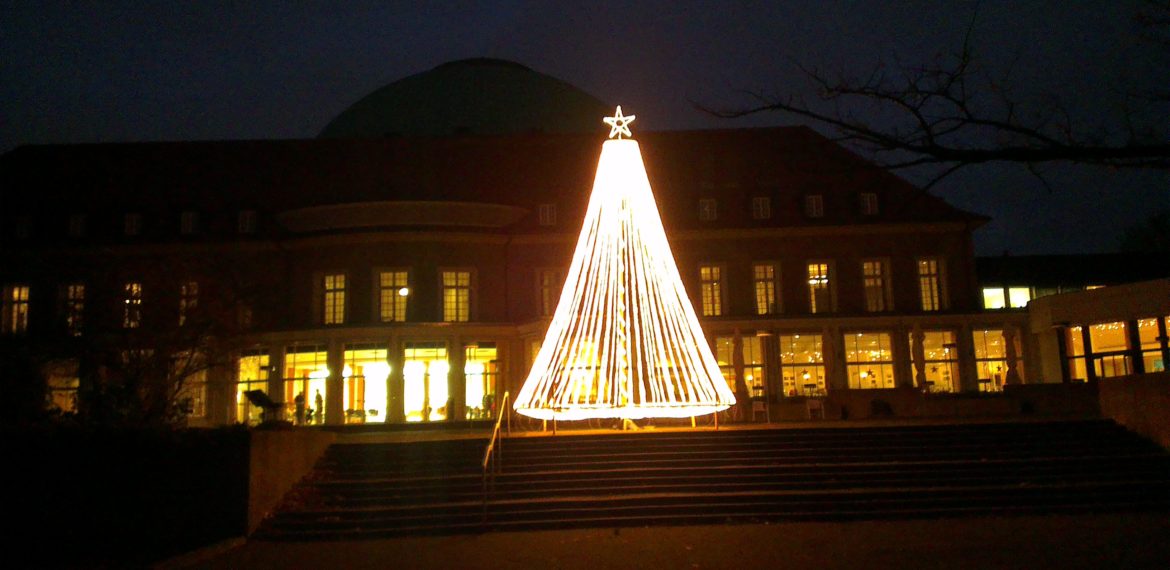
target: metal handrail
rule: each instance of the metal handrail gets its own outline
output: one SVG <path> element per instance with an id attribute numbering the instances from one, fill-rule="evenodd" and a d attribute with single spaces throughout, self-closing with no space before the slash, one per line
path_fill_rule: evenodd
<path id="1" fill-rule="evenodd" d="M 482 500 L 481 523 L 486 523 L 487 515 L 487 505 L 489 489 L 489 465 L 491 469 L 491 487 L 494 487 L 495 474 L 500 471 L 502 458 L 502 438 L 500 437 L 501 423 L 506 417 L 506 435 L 511 436 L 510 421 L 510 411 L 508 405 L 510 401 L 510 393 L 505 391 L 499 408 L 500 412 L 495 423 L 491 437 L 486 447 L 482 463 Z M 493 452 L 495 461 L 493 462 Z"/>

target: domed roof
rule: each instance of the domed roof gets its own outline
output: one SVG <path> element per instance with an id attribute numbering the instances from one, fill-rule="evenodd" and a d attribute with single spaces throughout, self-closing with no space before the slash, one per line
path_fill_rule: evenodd
<path id="1" fill-rule="evenodd" d="M 600 132 L 600 119 L 611 111 L 609 106 L 572 85 L 513 62 L 493 59 L 468 59 L 442 64 L 428 71 L 398 80 L 369 94 L 340 113 L 320 133 L 319 138 L 376 138 L 407 135 L 444 136 L 456 134 L 504 134 L 530 132 L 559 133 Z"/>

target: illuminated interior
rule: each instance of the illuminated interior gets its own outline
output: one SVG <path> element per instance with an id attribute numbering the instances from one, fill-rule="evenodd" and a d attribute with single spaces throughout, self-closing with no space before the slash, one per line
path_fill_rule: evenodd
<path id="1" fill-rule="evenodd" d="M 44 369 L 47 390 L 46 399 L 47 409 L 59 413 L 68 414 L 77 412 L 77 395 L 80 382 L 78 371 L 78 361 L 74 359 L 52 360 Z"/>
<path id="2" fill-rule="evenodd" d="M 438 421 L 447 420 L 450 403 L 448 384 L 449 365 L 445 343 L 406 343 L 403 370 L 404 389 L 403 398 L 403 411 L 406 422 Z"/>
<path id="3" fill-rule="evenodd" d="M 263 419 L 263 409 L 257 406 L 252 405 L 245 393 L 254 389 L 268 393 L 269 357 L 267 351 L 255 350 L 243 353 L 237 361 L 236 416 L 236 421 L 249 425 L 258 425 Z"/>
<path id="4" fill-rule="evenodd" d="M 890 339 L 890 333 L 874 332 L 850 333 L 844 336 L 849 389 L 889 389 L 895 387 Z"/>
<path id="5" fill-rule="evenodd" d="M 866 308 L 867 312 L 879 312 L 886 311 L 888 307 L 887 295 L 885 263 L 879 260 L 862 261 L 863 284 L 865 293 Z"/>
<path id="6" fill-rule="evenodd" d="M 406 321 L 407 303 L 410 292 L 408 281 L 408 272 L 404 270 L 397 271 L 384 271 L 379 273 L 379 314 L 381 322 L 402 322 Z"/>
<path id="7" fill-rule="evenodd" d="M 471 273 L 467 271 L 442 271 L 443 322 L 466 322 L 470 320 L 471 289 Z"/>
<path id="8" fill-rule="evenodd" d="M 727 409 L 735 400 L 704 337 L 667 241 L 636 141 L 618 139 L 604 142 L 592 193 L 564 288 L 541 349 L 514 405 L 517 412 L 540 419 L 583 419 L 593 417 L 689 417 Z M 615 132 L 625 135 L 631 117 L 613 117 Z"/>
<path id="9" fill-rule="evenodd" d="M 986 309 L 1002 309 L 1006 307 L 1006 296 L 1004 288 L 1000 287 L 989 287 L 982 289 L 983 299 L 983 307 Z"/>
<path id="10" fill-rule="evenodd" d="M 387 382 L 391 369 L 387 361 L 387 348 L 372 344 L 363 345 L 347 345 L 343 355 L 344 359 L 343 376 L 343 395 L 345 423 L 385 423 L 388 388 Z"/>
<path id="11" fill-rule="evenodd" d="M 466 406 L 465 419 L 494 419 L 496 412 L 496 384 L 498 379 L 499 365 L 497 350 L 495 343 L 480 343 L 466 347 L 464 372 L 465 378 L 465 400 Z"/>
<path id="12" fill-rule="evenodd" d="M 1085 350 L 1082 327 L 1077 326 L 1066 328 L 1065 335 L 1065 343 L 1068 362 L 1068 370 L 1070 379 L 1084 382 L 1088 380 L 1087 367 L 1085 360 L 1086 355 Z"/>
<path id="13" fill-rule="evenodd" d="M 719 316 L 723 314 L 722 307 L 722 290 L 721 269 L 717 266 L 704 265 L 699 268 L 700 274 L 701 310 L 703 316 Z"/>
<path id="14" fill-rule="evenodd" d="M 923 311 L 938 311 L 946 306 L 941 291 L 941 264 L 939 260 L 932 258 L 925 258 L 917 260 L 919 287 L 921 298 L 921 307 Z"/>
<path id="15" fill-rule="evenodd" d="M 810 313 L 824 313 L 832 310 L 831 287 L 829 268 L 828 263 L 810 263 L 807 267 L 810 307 Z"/>
<path id="16" fill-rule="evenodd" d="M 980 391 L 989 392 L 1001 391 L 1005 382 L 1008 365 L 1006 358 L 1006 349 L 1002 329 L 988 329 L 990 330 L 973 331 L 973 337 L 976 361 L 977 377 Z"/>
<path id="17" fill-rule="evenodd" d="M 1127 351 L 1129 350 L 1127 327 L 1125 322 L 1098 323 L 1089 327 L 1090 344 L 1093 355 L 1093 364 L 1097 377 L 1101 378 L 1128 375 L 1133 369 L 1130 356 Z"/>
<path id="18" fill-rule="evenodd" d="M 923 343 L 925 382 L 925 388 L 931 392 L 959 392 L 958 377 L 958 355 L 955 331 L 923 331 Z M 915 352 L 913 348 L 913 338 L 910 342 L 911 347 L 910 352 L 913 365 L 914 374 L 917 374 L 917 364 Z"/>
<path id="19" fill-rule="evenodd" d="M 1165 371 L 1166 367 L 1161 350 L 1161 346 L 1158 340 L 1159 334 L 1158 319 L 1148 318 L 1137 321 L 1138 327 L 1138 336 L 1141 348 L 1141 352 L 1144 368 L 1146 373 Z"/>
<path id="20" fill-rule="evenodd" d="M 818 334 L 794 334 L 792 335 L 779 335 L 779 341 L 782 379 L 784 394 L 788 396 L 817 396 L 826 394 L 826 386 L 822 336 Z"/>
<path id="21" fill-rule="evenodd" d="M 776 266 L 771 264 L 754 264 L 753 269 L 753 279 L 755 296 L 756 314 L 761 315 L 775 314 L 777 310 L 776 295 Z"/>
<path id="22" fill-rule="evenodd" d="M 327 366 L 326 346 L 312 345 L 288 347 L 285 354 L 284 401 L 286 408 L 286 417 L 291 418 L 298 425 L 319 425 L 324 423 L 327 393 L 327 382 L 330 372 Z"/>

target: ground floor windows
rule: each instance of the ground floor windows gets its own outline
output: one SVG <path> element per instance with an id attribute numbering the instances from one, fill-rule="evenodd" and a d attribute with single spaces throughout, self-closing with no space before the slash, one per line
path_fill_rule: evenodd
<path id="1" fill-rule="evenodd" d="M 1066 350 L 1068 374 L 1070 380 L 1084 382 L 1088 379 L 1084 338 L 1084 333 L 1082 327 L 1075 326 L 1065 329 L 1064 341 Z"/>
<path id="2" fill-rule="evenodd" d="M 78 361 L 71 359 L 52 361 L 44 369 L 46 381 L 46 405 L 49 410 L 57 413 L 68 414 L 77 412 L 77 398 L 79 383 Z"/>
<path id="3" fill-rule="evenodd" d="M 915 350 L 913 334 L 910 341 L 910 352 L 916 378 L 919 370 L 918 361 L 921 356 L 923 365 L 922 370 L 924 378 L 921 388 L 931 392 L 959 392 L 959 362 L 955 331 L 923 331 L 922 336 L 922 350 L 921 355 Z"/>
<path id="4" fill-rule="evenodd" d="M 979 390 L 983 392 L 992 392 L 1001 391 L 1006 381 L 1008 367 L 1006 345 L 1002 329 L 988 329 L 990 330 L 973 331 L 973 338 Z"/>
<path id="5" fill-rule="evenodd" d="M 286 349 L 284 372 L 284 399 L 287 416 L 297 425 L 316 425 L 323 424 L 325 420 L 325 408 L 327 391 L 327 382 L 330 372 L 327 366 L 327 352 L 325 346 L 317 345 L 292 346 Z"/>
<path id="6" fill-rule="evenodd" d="M 733 392 L 738 393 L 736 385 L 737 376 L 734 364 L 734 337 L 728 336 L 715 337 L 715 356 L 721 372 L 725 380 Z"/>
<path id="7" fill-rule="evenodd" d="M 384 423 L 386 419 L 386 408 L 388 401 L 388 378 L 391 370 L 387 360 L 387 348 L 375 344 L 347 345 L 343 355 L 344 363 L 342 372 L 343 382 L 343 401 L 345 417 L 345 423 Z"/>
<path id="8" fill-rule="evenodd" d="M 1165 334 L 1165 329 L 1159 330 L 1159 319 L 1153 318 L 1137 320 L 1138 339 L 1141 349 L 1141 356 L 1144 371 L 1148 373 L 1164 371 L 1167 369 L 1167 364 L 1163 359 L 1163 355 L 1159 338 Z"/>
<path id="9" fill-rule="evenodd" d="M 1089 327 L 1090 344 L 1092 348 L 1093 358 L 1093 367 L 1097 377 L 1101 378 L 1127 375 L 1133 372 L 1131 357 L 1128 353 L 1129 348 L 1127 326 L 1125 322 L 1111 322 L 1093 325 Z"/>
<path id="10" fill-rule="evenodd" d="M 844 334 L 845 345 L 846 365 L 849 385 L 850 389 L 886 389 L 895 387 L 893 359 L 891 348 L 890 334 L 883 332 L 862 332 Z"/>
<path id="11" fill-rule="evenodd" d="M 465 418 L 471 420 L 494 418 L 497 414 L 496 391 L 499 369 L 498 351 L 495 343 L 481 342 L 466 346 L 464 371 L 465 383 Z"/>
<path id="12" fill-rule="evenodd" d="M 254 350 L 242 353 L 237 362 L 236 413 L 234 421 L 248 425 L 257 425 L 263 421 L 263 408 L 253 405 L 247 396 L 247 392 L 256 390 L 268 393 L 269 357 L 267 351 Z"/>
<path id="13" fill-rule="evenodd" d="M 404 384 L 403 399 L 403 411 L 406 422 L 439 421 L 448 419 L 451 404 L 448 385 L 449 366 L 446 343 L 407 343 L 404 352 L 403 377 Z"/>
<path id="14" fill-rule="evenodd" d="M 822 335 L 815 334 L 778 335 L 783 393 L 787 396 L 805 396 L 822 395 L 826 393 L 826 381 L 822 340 Z"/>

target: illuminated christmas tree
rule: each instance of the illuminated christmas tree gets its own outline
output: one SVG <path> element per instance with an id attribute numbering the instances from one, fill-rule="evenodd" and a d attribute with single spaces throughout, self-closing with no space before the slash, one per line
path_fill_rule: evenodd
<path id="1" fill-rule="evenodd" d="M 675 264 L 649 183 L 637 141 L 621 138 L 631 136 L 628 125 L 636 116 L 623 116 L 619 105 L 615 115 L 602 120 L 611 126 L 610 138 L 603 145 L 588 208 L 560 300 L 540 350 L 514 405 L 516 412 L 540 419 L 687 417 L 722 411 L 736 402 L 705 339 Z"/>

